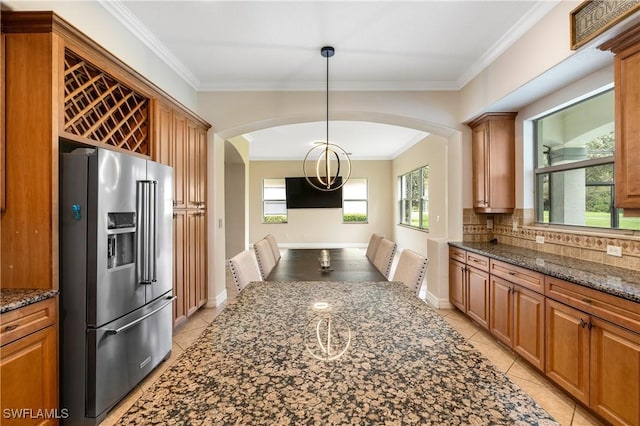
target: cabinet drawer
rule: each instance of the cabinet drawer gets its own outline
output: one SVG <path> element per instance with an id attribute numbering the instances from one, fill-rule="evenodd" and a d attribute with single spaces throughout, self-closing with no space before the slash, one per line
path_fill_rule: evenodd
<path id="1" fill-rule="evenodd" d="M 544 275 L 539 273 L 510 264 L 492 259 L 490 262 L 490 274 L 497 276 L 524 287 L 537 292 L 543 295 L 544 289 Z"/>
<path id="2" fill-rule="evenodd" d="M 1 314 L 0 339 L 0 346 L 4 345 L 55 323 L 57 316 L 57 296 L 49 299 L 29 305 Z"/>
<path id="3" fill-rule="evenodd" d="M 640 334 L 640 304 L 614 296 L 586 287 L 549 276 L 545 276 L 545 294 L 547 297 L 566 304 L 578 309 L 626 328 Z"/>
<path id="4" fill-rule="evenodd" d="M 471 252 L 467 252 L 467 265 L 477 268 L 484 271 L 489 271 L 489 258 L 485 256 L 479 255 Z"/>
<path id="5" fill-rule="evenodd" d="M 464 250 L 454 247 L 449 247 L 449 257 L 463 263 L 466 263 L 466 256 L 467 252 Z"/>

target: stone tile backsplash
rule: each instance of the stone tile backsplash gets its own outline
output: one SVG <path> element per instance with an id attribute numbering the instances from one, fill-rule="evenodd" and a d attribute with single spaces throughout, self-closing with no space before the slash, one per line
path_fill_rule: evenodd
<path id="1" fill-rule="evenodd" d="M 535 213 L 533 209 L 516 209 L 513 214 L 483 214 L 477 213 L 472 209 L 463 209 L 463 242 L 487 242 L 494 238 L 500 243 L 596 262 L 640 271 L 640 237 L 637 232 L 632 235 L 626 235 L 569 230 L 536 226 L 535 219 Z M 622 248 L 622 257 L 606 255 L 607 245 L 614 245 Z M 536 243 L 536 236 L 544 236 L 544 244 Z M 493 228 L 489 229 L 487 225 L 487 219 L 493 219 Z M 517 222 L 517 230 L 514 230 L 514 222 Z"/>

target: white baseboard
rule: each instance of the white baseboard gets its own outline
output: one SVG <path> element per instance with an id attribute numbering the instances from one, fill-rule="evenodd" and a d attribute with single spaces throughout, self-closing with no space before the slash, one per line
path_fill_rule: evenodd
<path id="1" fill-rule="evenodd" d="M 226 289 L 225 289 L 214 298 L 208 298 L 206 304 L 205 302 L 205 307 L 210 308 L 215 308 L 221 306 L 226 302 L 227 298 L 227 294 Z"/>
<path id="2" fill-rule="evenodd" d="M 425 299 L 428 304 L 437 309 L 452 309 L 454 308 L 452 304 L 450 303 L 448 299 L 440 299 L 428 291 L 426 293 Z"/>

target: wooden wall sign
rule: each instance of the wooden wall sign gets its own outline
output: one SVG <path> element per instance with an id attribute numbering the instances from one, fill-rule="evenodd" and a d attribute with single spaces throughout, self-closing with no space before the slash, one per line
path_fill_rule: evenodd
<path id="1" fill-rule="evenodd" d="M 640 10 L 640 0 L 587 0 L 570 12 L 571 36 L 571 49 L 575 50 L 625 18 L 635 12 Z"/>

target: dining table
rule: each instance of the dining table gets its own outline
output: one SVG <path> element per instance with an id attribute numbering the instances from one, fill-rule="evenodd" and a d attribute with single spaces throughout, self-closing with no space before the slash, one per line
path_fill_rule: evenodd
<path id="1" fill-rule="evenodd" d="M 402 284 L 380 280 L 376 281 L 266 281 L 252 282 L 240 292 L 201 334 L 119 420 L 119 424 L 260 425 L 392 425 L 409 424 L 432 425 L 558 425 L 556 421 L 503 373 L 496 368 L 432 308 Z"/>
<path id="2" fill-rule="evenodd" d="M 320 249 L 296 248 L 283 250 L 281 258 L 266 278 L 266 281 L 387 281 L 385 277 L 366 256 L 365 251 L 359 248 L 336 248 Z M 329 255 L 330 263 L 328 267 L 321 267 L 320 260 L 323 250 Z"/>

